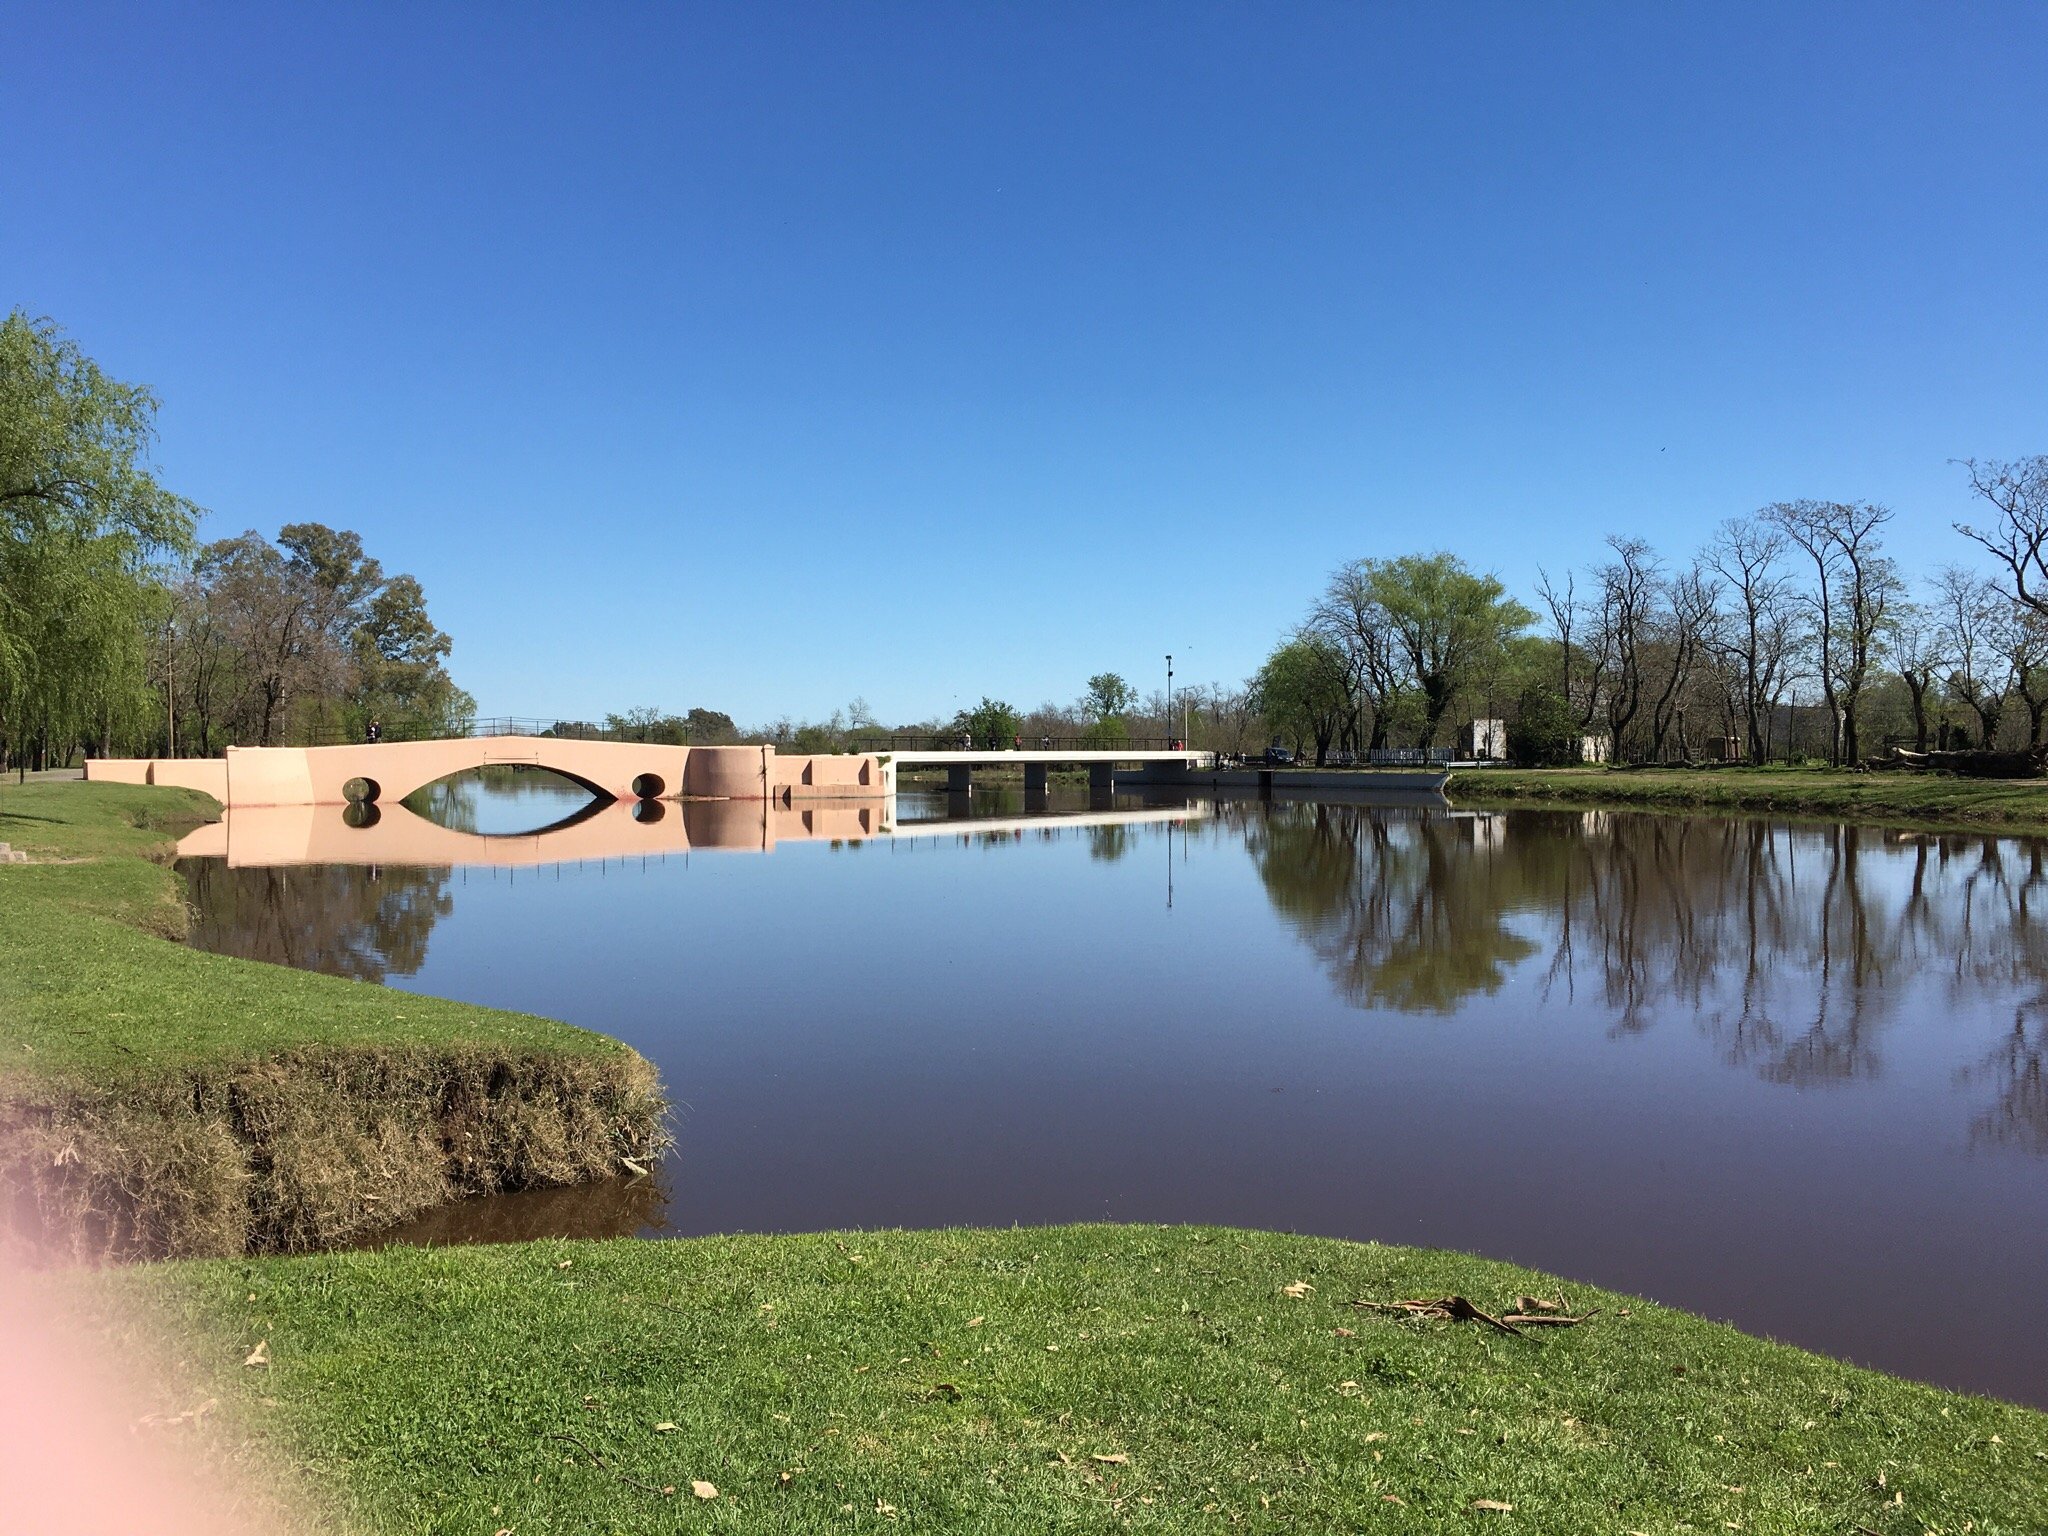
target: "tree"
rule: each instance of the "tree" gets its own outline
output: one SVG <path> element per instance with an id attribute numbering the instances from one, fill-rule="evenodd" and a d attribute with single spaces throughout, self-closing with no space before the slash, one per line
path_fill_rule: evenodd
<path id="1" fill-rule="evenodd" d="M 1720 526 L 1704 558 L 1726 584 L 1731 606 L 1730 623 L 1717 639 L 1717 647 L 1736 673 L 1740 704 L 1746 732 L 1745 754 L 1755 762 L 1769 751 L 1772 718 L 1783 695 L 1791 643 L 1786 576 L 1778 566 L 1787 545 L 1783 531 L 1760 518 L 1730 519 Z"/>
<path id="2" fill-rule="evenodd" d="M 997 749 L 1011 745 L 1019 733 L 1022 718 L 1017 710 L 1007 703 L 984 696 L 972 710 L 962 711 L 956 715 L 953 727 L 955 731 L 966 731 L 975 744 Z"/>
<path id="3" fill-rule="evenodd" d="M 718 744 L 731 743 L 738 738 L 738 730 L 731 716 L 723 712 L 700 707 L 690 709 L 685 718 L 687 738 L 691 744 Z"/>
<path id="4" fill-rule="evenodd" d="M 1889 509 L 1873 504 L 1804 500 L 1774 504 L 1761 513 L 1814 563 L 1816 583 L 1809 600 L 1818 655 L 1818 678 L 1831 724 L 1830 758 L 1834 763 L 1853 762 L 1858 755 L 1857 710 L 1889 608 L 1899 595 L 1895 569 L 1881 556 L 1880 530 L 1893 517 Z"/>
<path id="5" fill-rule="evenodd" d="M 1619 760 L 1625 735 L 1640 709 L 1644 690 L 1643 650 L 1647 641 L 1661 581 L 1658 562 L 1648 543 L 1640 539 L 1611 535 L 1607 541 L 1617 558 L 1595 569 L 1600 595 L 1594 640 L 1596 645 L 1595 676 L 1606 678 L 1604 698 L 1610 748 Z"/>
<path id="6" fill-rule="evenodd" d="M 1423 720 L 1417 744 L 1426 748 L 1434 742 L 1440 723 L 1458 690 L 1474 680 L 1482 668 L 1499 656 L 1507 640 L 1534 622 L 1534 614 L 1510 598 L 1497 578 L 1472 572 L 1459 558 L 1445 553 L 1360 562 L 1365 594 L 1383 613 L 1423 697 Z"/>
<path id="7" fill-rule="evenodd" d="M 1359 716 L 1370 716 L 1365 750 L 1373 753 L 1386 747 L 1402 685 L 1404 659 L 1390 617 L 1373 590 L 1373 562 L 1358 559 L 1335 570 L 1311 615 L 1310 626 L 1337 645 L 1344 656 L 1349 708 L 1344 722 L 1347 744 L 1355 747 Z"/>
<path id="8" fill-rule="evenodd" d="M 454 684 L 443 664 L 452 649 L 452 640 L 429 620 L 421 584 L 409 574 L 392 578 L 365 603 L 351 639 L 355 673 L 353 704 L 362 720 L 388 717 L 409 720 L 425 731 L 453 731 L 465 728 L 474 715 L 474 700 Z"/>
<path id="9" fill-rule="evenodd" d="M 1524 689 L 1517 700 L 1515 717 L 1508 728 L 1508 749 L 1511 759 L 1520 766 L 1539 767 L 1559 766 L 1580 760 L 1579 723 L 1563 694 L 1546 684 L 1536 683 Z"/>
<path id="10" fill-rule="evenodd" d="M 1539 595 L 1551 617 L 1553 633 L 1559 654 L 1559 683 L 1557 695 L 1569 705 L 1574 693 L 1573 634 L 1579 618 L 1575 576 L 1567 571 L 1562 592 L 1558 590 L 1546 571 L 1539 567 Z"/>
<path id="11" fill-rule="evenodd" d="M 2011 662 L 2014 653 L 2012 603 L 1993 584 L 1967 569 L 1950 566 L 1937 576 L 1940 619 L 1944 634 L 1949 691 L 1978 717 L 1980 744 L 1988 748 L 1995 744 L 1999 722 L 2012 687 Z"/>
<path id="12" fill-rule="evenodd" d="M 1324 635 L 1305 629 L 1275 649 L 1253 680 L 1253 691 L 1270 728 L 1293 742 L 1298 752 L 1305 740 L 1314 740 L 1316 765 L 1326 763 L 1328 750 L 1349 705 L 1345 658 L 1337 646 Z"/>
<path id="13" fill-rule="evenodd" d="M 1985 548 L 1998 559 L 2010 584 L 2007 592 L 2017 603 L 2048 619 L 2048 454 L 2007 461 L 1962 460 L 1973 492 L 1995 510 L 1999 518 L 1989 529 L 1956 523 L 1956 530 Z"/>
<path id="14" fill-rule="evenodd" d="M 1106 672 L 1089 677 L 1081 706 L 1095 723 L 1105 723 L 1121 717 L 1138 702 L 1137 691 L 1115 672 Z"/>
<path id="15" fill-rule="evenodd" d="M 1652 757 L 1662 760 L 1667 734 L 1676 723 L 1680 755 L 1691 756 L 1685 721 L 1685 709 L 1696 670 L 1720 627 L 1720 587 L 1697 566 L 1668 582 L 1661 639 L 1665 662 L 1665 682 L 1652 704 Z"/>
<path id="16" fill-rule="evenodd" d="M 161 626 L 166 600 L 158 562 L 189 550 L 197 508 L 158 485 L 148 464 L 158 401 L 148 389 L 111 379 L 48 319 L 32 319 L 17 309 L 0 322 L 0 762 L 12 750 L 26 768 L 28 742 L 40 758 L 54 744 L 107 735 L 115 717 L 138 714 L 147 685 L 146 628 Z"/>
<path id="17" fill-rule="evenodd" d="M 1908 690 L 1914 725 L 1916 751 L 1926 751 L 1929 743 L 1928 697 L 1949 655 L 1948 634 L 1939 614 L 1920 604 L 1902 601 L 1897 607 L 1886 645 L 1887 659 Z"/>
<path id="18" fill-rule="evenodd" d="M 366 554 L 358 534 L 304 522 L 281 528 L 275 545 L 254 531 L 206 546 L 194 566 L 195 590 L 180 601 L 188 631 L 227 653 L 211 664 L 214 686 L 231 681 L 234 695 L 223 712 L 214 698 L 199 707 L 203 717 L 224 719 L 234 736 L 268 746 L 284 738 L 304 711 L 322 715 L 325 727 L 356 735 L 371 718 L 405 721 L 413 732 L 456 729 L 473 714 L 474 704 L 444 670 L 452 642 L 429 620 L 422 588 L 409 574 L 387 578 L 380 563 Z"/>

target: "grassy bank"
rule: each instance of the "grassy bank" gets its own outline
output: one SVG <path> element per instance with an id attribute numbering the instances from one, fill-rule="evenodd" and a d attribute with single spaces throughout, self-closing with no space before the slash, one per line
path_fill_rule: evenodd
<path id="1" fill-rule="evenodd" d="M 168 942 L 185 924 L 178 879 L 167 863 L 177 832 L 214 814 L 212 802 L 190 792 L 72 782 L 0 788 L 0 838 L 42 862 L 0 866 L 0 1161 L 9 1221 L 88 1253 L 194 1254 L 306 1248 L 371 1230 L 458 1195 L 573 1181 L 619 1171 L 621 1157 L 646 1155 L 662 1110 L 651 1066 L 622 1044 L 558 1023 L 201 953 Z"/>
<path id="2" fill-rule="evenodd" d="M 2048 781 L 1983 780 L 1935 774 L 1785 768 L 1641 769 L 1587 767 L 1538 770 L 1481 769 L 1454 773 L 1445 791 L 1459 804 L 1546 803 L 1687 811 L 1739 811 L 1860 821 L 1933 830 L 2005 831 L 2048 834 Z"/>
<path id="3" fill-rule="evenodd" d="M 2039 1532 L 2048 1484 L 2048 1416 L 1866 1372 L 1637 1300 L 1565 1286 L 1585 1324 L 1507 1336 L 1477 1323 L 1389 1317 L 1349 1302 L 1458 1295 L 1502 1313 L 1520 1292 L 1557 1296 L 1558 1282 L 1512 1266 L 1448 1254 L 1218 1229 L 1077 1227 L 415 1249 L 150 1267 L 101 1282 L 141 1306 L 130 1326 L 173 1332 L 189 1362 L 166 1413 L 219 1398 L 221 1427 L 281 1450 L 362 1529 L 379 1532 L 947 1531 L 1496 1530 L 1534 1532 Z"/>

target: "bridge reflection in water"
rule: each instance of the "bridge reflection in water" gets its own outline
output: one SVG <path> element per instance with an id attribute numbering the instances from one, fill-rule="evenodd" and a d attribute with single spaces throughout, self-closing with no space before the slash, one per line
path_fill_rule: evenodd
<path id="1" fill-rule="evenodd" d="M 401 805 L 240 807 L 186 836 L 177 847 L 180 859 L 223 859 L 229 868 L 322 865 L 459 867 L 524 867 L 703 851 L 769 852 L 782 843 L 952 836 L 989 837 L 1051 827 L 1104 827 L 1199 820 L 1210 813 L 1204 801 L 1133 809 L 1098 808 L 1076 813 L 1036 812 L 1018 817 L 899 819 L 894 797 L 841 802 L 815 801 L 784 805 L 762 800 L 598 801 L 546 827 L 517 834 L 483 833 L 446 826 Z"/>

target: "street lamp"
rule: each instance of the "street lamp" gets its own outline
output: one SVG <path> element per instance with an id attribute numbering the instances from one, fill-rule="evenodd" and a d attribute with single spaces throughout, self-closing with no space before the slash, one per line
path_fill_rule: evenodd
<path id="1" fill-rule="evenodd" d="M 178 756 L 175 726 L 175 694 L 176 686 L 174 653 L 175 621 L 174 617 L 166 623 L 166 667 L 167 756 L 175 760 Z"/>
<path id="2" fill-rule="evenodd" d="M 1171 742 L 1172 704 L 1172 653 L 1167 653 L 1165 658 L 1166 662 L 1166 690 L 1163 717 L 1168 736 L 1169 747 Z"/>

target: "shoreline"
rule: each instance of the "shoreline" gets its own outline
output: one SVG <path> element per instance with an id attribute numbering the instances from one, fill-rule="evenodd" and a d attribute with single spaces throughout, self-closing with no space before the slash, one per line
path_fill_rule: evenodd
<path id="1" fill-rule="evenodd" d="M 1933 833 L 2048 836 L 2048 780 L 1987 780 L 1948 775 L 1768 768 L 1526 769 L 1490 768 L 1455 771 L 1444 791 L 1454 804 L 1480 809 L 1537 807 L 1636 810 L 1672 814 L 1731 813 L 1841 822 Z"/>
<path id="2" fill-rule="evenodd" d="M 0 836 L 33 861 L 0 867 L 0 1011 L 0 1168 L 9 1194 L 0 1222 L 44 1254 L 87 1260 L 309 1250 L 361 1236 L 466 1195 L 585 1182 L 659 1153 L 665 1107 L 652 1065 L 618 1041 L 560 1023 L 185 948 L 181 882 L 168 864 L 177 831 L 212 819 L 215 803 L 193 791 L 56 782 L 0 789 Z"/>

